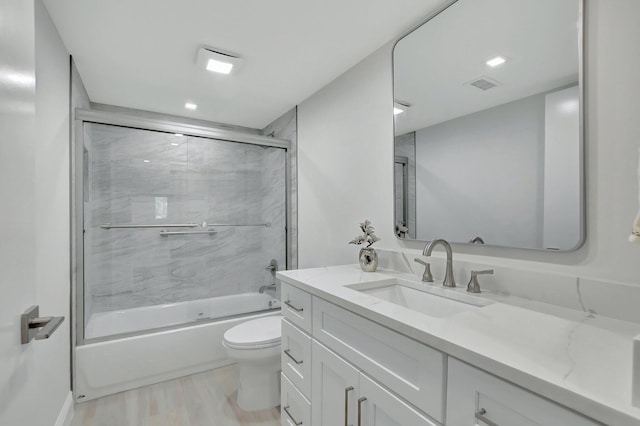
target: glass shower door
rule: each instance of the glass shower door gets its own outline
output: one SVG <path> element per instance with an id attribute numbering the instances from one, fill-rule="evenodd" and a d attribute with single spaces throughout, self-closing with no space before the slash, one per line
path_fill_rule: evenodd
<path id="1" fill-rule="evenodd" d="M 286 261 L 286 150 L 278 148 L 91 123 L 84 123 L 84 298 L 85 338 L 89 339 L 166 327 L 269 309 L 276 296 L 267 291 L 259 294 L 259 288 L 273 282 L 273 275 L 264 268 L 274 259 L 284 268 Z"/>

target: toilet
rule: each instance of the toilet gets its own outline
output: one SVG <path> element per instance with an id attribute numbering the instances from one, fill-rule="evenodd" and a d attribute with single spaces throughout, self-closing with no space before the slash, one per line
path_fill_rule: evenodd
<path id="1" fill-rule="evenodd" d="M 242 323 L 231 328 L 225 332 L 222 343 L 230 357 L 238 361 L 239 367 L 239 383 L 237 397 L 237 406 L 246 411 L 255 411 L 273 408 L 280 405 L 281 336 L 281 315 L 258 318 Z"/>

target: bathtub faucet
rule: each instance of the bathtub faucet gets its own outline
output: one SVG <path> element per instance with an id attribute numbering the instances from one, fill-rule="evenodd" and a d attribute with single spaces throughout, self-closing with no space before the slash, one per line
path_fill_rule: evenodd
<path id="1" fill-rule="evenodd" d="M 265 290 L 271 290 L 275 291 L 276 289 L 276 284 L 275 283 L 268 285 L 264 285 L 259 288 L 259 293 L 264 293 Z"/>

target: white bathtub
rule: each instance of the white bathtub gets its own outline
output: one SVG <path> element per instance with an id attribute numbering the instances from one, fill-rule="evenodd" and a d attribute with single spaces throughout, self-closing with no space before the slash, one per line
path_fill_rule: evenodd
<path id="1" fill-rule="evenodd" d="M 75 348 L 74 395 L 78 403 L 110 394 L 223 366 L 232 363 L 222 345 L 223 334 L 231 327 L 249 319 L 279 314 L 279 310 L 210 322 L 192 322 L 198 320 L 229 317 L 243 312 L 265 310 L 279 307 L 279 303 L 271 294 L 250 293 L 209 299 L 94 314 L 87 325 L 85 335 L 89 338 L 112 335 L 116 333 L 126 333 L 181 324 L 185 326 L 177 328 L 79 346 Z"/>

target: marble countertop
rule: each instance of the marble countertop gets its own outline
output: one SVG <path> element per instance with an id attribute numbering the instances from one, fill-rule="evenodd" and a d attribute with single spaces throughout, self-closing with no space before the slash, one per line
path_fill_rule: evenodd
<path id="1" fill-rule="evenodd" d="M 340 266 L 277 272 L 277 277 L 283 281 L 453 356 L 608 425 L 640 425 L 640 409 L 632 405 L 632 369 L 634 336 L 640 335 L 640 325 L 528 300 L 485 292 L 471 297 L 494 302 L 479 309 L 438 318 L 419 313 L 345 286 L 399 277 L 423 285 L 414 275 L 382 270 L 372 273 L 362 272 L 358 265 Z M 432 292 L 445 295 L 449 292 L 470 294 L 461 287 L 449 289 L 436 284 L 426 284 Z"/>

